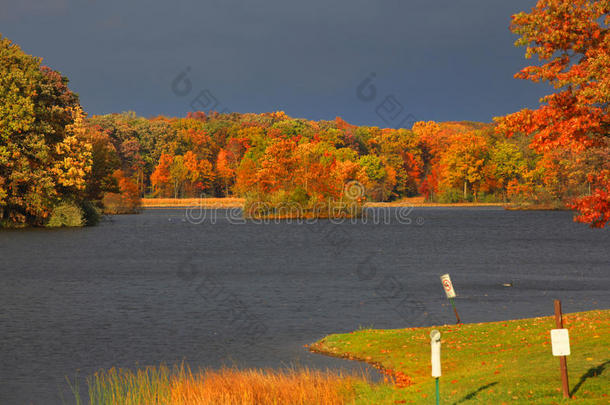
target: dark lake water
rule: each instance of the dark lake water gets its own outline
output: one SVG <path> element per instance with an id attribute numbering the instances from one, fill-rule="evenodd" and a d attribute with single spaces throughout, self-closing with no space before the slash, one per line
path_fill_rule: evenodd
<path id="1" fill-rule="evenodd" d="M 68 392 L 64 377 L 85 376 L 101 368 L 180 363 L 182 359 L 195 368 L 236 364 L 241 367 L 277 367 L 295 365 L 334 369 L 355 367 L 350 362 L 309 353 L 303 346 L 334 332 L 348 332 L 360 327 L 397 328 L 455 322 L 438 277 L 450 272 L 458 297 L 456 301 L 463 322 L 491 321 L 553 314 L 553 299 L 562 298 L 564 313 L 610 307 L 610 229 L 596 230 L 572 222 L 570 212 L 521 212 L 498 209 L 415 208 L 411 213 L 388 210 L 390 220 L 335 224 L 325 220 L 314 223 L 235 223 L 225 211 L 206 211 L 202 224 L 187 222 L 184 210 L 147 210 L 142 215 L 112 217 L 96 227 L 79 229 L 0 231 L 0 351 L 0 404 L 60 404 L 59 391 Z"/>

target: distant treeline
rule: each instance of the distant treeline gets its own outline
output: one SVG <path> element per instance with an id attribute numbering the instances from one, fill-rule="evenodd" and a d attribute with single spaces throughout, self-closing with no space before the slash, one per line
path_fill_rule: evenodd
<path id="1" fill-rule="evenodd" d="M 427 200 L 446 203 L 469 201 L 492 202 L 529 202 L 548 205 L 560 205 L 571 199 L 589 193 L 587 175 L 609 158 L 609 148 L 577 153 L 566 147 L 541 156 L 530 148 L 531 139 L 517 134 L 509 138 L 498 132 L 494 125 L 474 122 L 418 122 L 410 129 L 392 129 L 351 125 L 339 118 L 329 122 L 292 118 L 281 112 L 258 114 L 190 112 L 186 118 L 155 117 L 149 119 L 137 116 L 132 112 L 90 117 L 87 121 L 86 140 L 93 145 L 93 169 L 87 185 L 89 199 L 102 199 L 104 191 L 116 192 L 116 179 L 126 178 L 135 184 L 140 194 L 155 197 L 239 196 L 272 203 L 293 202 L 307 206 L 328 199 L 341 199 L 347 191 L 369 201 L 387 201 L 423 194 Z M 345 190 L 345 184 L 362 186 L 357 190 Z"/>

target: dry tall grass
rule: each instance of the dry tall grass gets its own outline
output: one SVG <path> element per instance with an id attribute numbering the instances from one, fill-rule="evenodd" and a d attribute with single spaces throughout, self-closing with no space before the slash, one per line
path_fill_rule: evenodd
<path id="1" fill-rule="evenodd" d="M 132 404 L 163 405 L 270 405 L 278 404 L 303 405 L 313 404 L 320 405 L 348 404 L 353 401 L 355 384 L 364 383 L 367 378 L 352 374 L 346 375 L 329 371 L 321 371 L 306 369 L 270 370 L 225 368 L 218 370 L 209 370 L 194 372 L 187 366 L 175 367 L 171 370 L 164 366 L 147 368 L 136 371 L 117 369 L 99 372 L 88 379 L 90 403 L 97 405 L 128 405 Z"/>
<path id="2" fill-rule="evenodd" d="M 176 199 L 172 198 L 143 198 L 141 201 L 143 208 L 183 207 L 192 207 L 215 208 L 238 208 L 244 205 L 244 199 L 240 198 L 226 197 L 228 198 L 180 198 Z"/>
<path id="3" fill-rule="evenodd" d="M 142 208 L 159 208 L 182 207 L 222 208 L 243 208 L 246 200 L 242 198 L 226 197 L 228 198 L 180 198 L 176 199 L 172 198 L 142 198 L 141 203 Z M 477 203 L 473 202 L 463 203 L 439 203 L 425 202 L 423 197 L 412 197 L 390 202 L 368 202 L 363 205 L 366 207 L 470 207 L 505 206 L 508 204 L 502 203 Z"/>
<path id="4" fill-rule="evenodd" d="M 345 404 L 353 394 L 353 383 L 357 380 L 354 376 L 347 377 L 328 372 L 314 371 L 309 369 L 280 371 L 270 370 L 249 370 L 223 369 L 218 371 L 209 371 L 194 375 L 189 371 L 179 379 L 172 382 L 171 389 L 171 403 L 177 405 L 206 405 L 210 404 L 225 405 L 234 405 L 285 404 L 298 405 L 313 404 L 326 405 Z"/>

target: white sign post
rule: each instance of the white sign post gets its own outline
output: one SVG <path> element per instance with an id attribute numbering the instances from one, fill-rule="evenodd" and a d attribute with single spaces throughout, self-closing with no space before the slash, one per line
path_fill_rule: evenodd
<path id="1" fill-rule="evenodd" d="M 551 334 L 552 352 L 553 356 L 567 356 L 571 354 L 570 351 L 569 334 L 568 329 L 552 329 Z"/>
<path id="2" fill-rule="evenodd" d="M 441 375 L 441 333 L 437 330 L 433 330 L 430 332 L 431 344 L 431 375 L 435 378 L 436 388 L 436 404 L 439 405 L 439 378 Z"/>
<path id="3" fill-rule="evenodd" d="M 449 274 L 445 274 L 440 277 L 445 292 L 448 299 L 455 298 L 456 294 L 451 281 L 450 276 Z"/>
<path id="4" fill-rule="evenodd" d="M 451 303 L 456 317 L 457 323 L 460 324 L 461 322 L 460 318 L 455 305 L 454 300 L 456 294 L 451 281 L 449 274 L 445 274 L 440 277 L 441 281 L 445 292 L 447 297 Z"/>

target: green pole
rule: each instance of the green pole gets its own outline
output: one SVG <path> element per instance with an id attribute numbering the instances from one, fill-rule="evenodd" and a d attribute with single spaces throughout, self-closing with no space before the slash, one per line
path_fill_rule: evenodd
<path id="1" fill-rule="evenodd" d="M 461 322 L 460 318 L 455 305 L 454 300 L 455 299 L 451 298 L 449 299 L 451 303 L 457 320 L 457 324 L 460 324 Z"/>
<path id="2" fill-rule="evenodd" d="M 434 380 L 436 380 L 436 405 L 439 405 L 439 396 L 440 398 L 439 391 L 439 379 L 438 377 Z"/>

